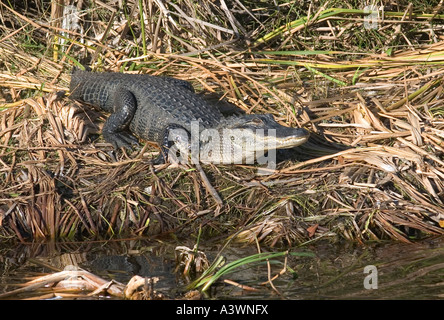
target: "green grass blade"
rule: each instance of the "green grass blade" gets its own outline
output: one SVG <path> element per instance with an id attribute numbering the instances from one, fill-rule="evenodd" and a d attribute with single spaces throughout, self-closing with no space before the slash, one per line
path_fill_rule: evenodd
<path id="1" fill-rule="evenodd" d="M 141 31 L 142 43 L 143 55 L 146 56 L 147 54 L 146 36 L 145 31 L 145 22 L 143 10 L 143 1 L 141 0 L 139 0 L 139 9 L 140 17 Z"/>
<path id="2" fill-rule="evenodd" d="M 190 286 L 196 288 L 203 286 L 202 291 L 206 291 L 210 286 L 222 276 L 230 273 L 235 271 L 238 267 L 253 263 L 260 262 L 288 255 L 299 256 L 303 256 L 312 257 L 314 254 L 307 252 L 299 252 L 291 253 L 284 251 L 285 252 L 265 253 L 260 253 L 245 257 L 234 261 L 222 266 L 222 267 L 213 274 L 212 273 L 217 267 L 220 263 L 222 258 L 224 257 L 220 257 L 216 262 L 212 264 L 211 271 L 205 273 Z"/>
<path id="3" fill-rule="evenodd" d="M 305 65 L 306 68 L 316 74 L 320 75 L 328 80 L 329 80 L 341 86 L 345 86 L 348 84 L 344 82 L 336 79 L 317 70 L 313 68 L 308 65 Z"/>

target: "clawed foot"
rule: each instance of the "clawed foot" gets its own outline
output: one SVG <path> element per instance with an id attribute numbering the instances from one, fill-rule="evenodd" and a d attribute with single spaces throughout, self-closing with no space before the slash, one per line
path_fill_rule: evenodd
<path id="1" fill-rule="evenodd" d="M 103 136 L 106 141 L 112 144 L 115 149 L 125 148 L 126 149 L 132 149 L 133 146 L 139 146 L 138 139 L 132 135 L 128 133 L 124 132 L 119 132 L 113 133 L 103 132 Z"/>
<path id="2" fill-rule="evenodd" d="M 162 153 L 161 151 L 159 155 L 155 158 L 149 161 L 150 164 L 155 165 L 159 165 L 164 164 L 168 161 L 167 160 Z"/>

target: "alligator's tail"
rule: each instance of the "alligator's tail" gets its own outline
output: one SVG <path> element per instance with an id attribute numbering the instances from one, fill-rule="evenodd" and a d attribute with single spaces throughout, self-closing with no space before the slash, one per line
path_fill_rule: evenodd
<path id="1" fill-rule="evenodd" d="M 70 92 L 70 97 L 73 99 L 77 99 L 82 98 L 82 88 L 81 90 L 82 74 L 86 72 L 80 68 L 76 66 L 74 66 L 71 71 Z"/>
<path id="2" fill-rule="evenodd" d="M 71 76 L 77 73 L 82 71 L 81 69 L 76 66 L 74 66 L 71 71 Z"/>

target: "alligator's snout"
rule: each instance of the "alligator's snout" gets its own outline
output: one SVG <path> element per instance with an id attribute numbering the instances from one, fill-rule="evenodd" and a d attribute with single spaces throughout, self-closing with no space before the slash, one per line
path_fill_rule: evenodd
<path id="1" fill-rule="evenodd" d="M 248 139 L 253 139 L 259 147 L 270 149 L 279 149 L 292 148 L 300 145 L 306 142 L 310 135 L 308 131 L 302 128 L 285 127 L 276 122 L 274 118 L 271 114 L 253 114 L 251 115 L 247 115 L 234 119 L 228 127 L 232 130 L 239 130 L 243 131 L 248 129 L 249 133 L 243 132 L 243 136 Z"/>
<path id="2" fill-rule="evenodd" d="M 282 136 L 280 136 L 276 135 L 275 141 L 276 147 L 276 149 L 283 149 L 296 147 L 306 142 L 308 139 L 310 135 L 308 131 L 302 128 L 290 128 L 293 130 L 291 130 Z"/>

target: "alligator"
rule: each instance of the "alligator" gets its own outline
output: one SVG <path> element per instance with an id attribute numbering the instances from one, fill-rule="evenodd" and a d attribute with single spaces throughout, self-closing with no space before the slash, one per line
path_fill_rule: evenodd
<path id="1" fill-rule="evenodd" d="M 267 152 L 295 147 L 307 141 L 309 134 L 306 129 L 286 127 L 277 123 L 272 114 L 249 114 L 225 116 L 218 108 L 213 106 L 200 95 L 196 93 L 189 82 L 170 77 L 141 74 L 128 74 L 112 72 L 91 72 L 73 68 L 70 85 L 70 98 L 96 107 L 111 114 L 103 125 L 102 134 L 104 139 L 116 148 L 130 148 L 139 143 L 136 137 L 158 144 L 162 152 L 154 163 L 165 163 L 173 158 L 182 160 L 191 159 L 204 163 L 245 163 L 249 161 L 256 161 Z"/>

